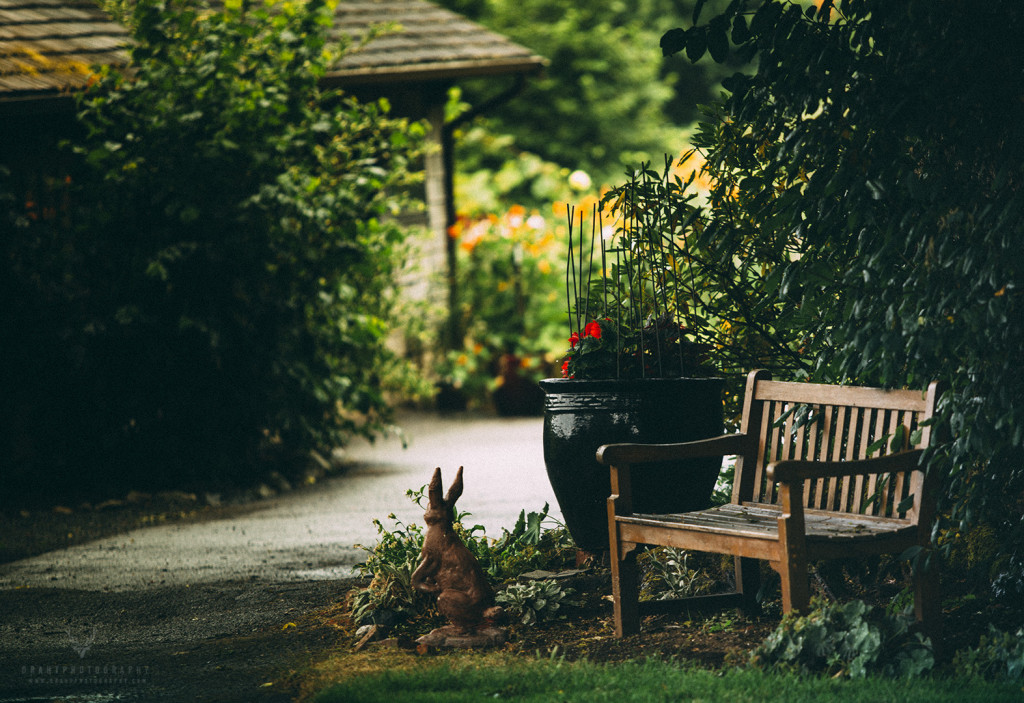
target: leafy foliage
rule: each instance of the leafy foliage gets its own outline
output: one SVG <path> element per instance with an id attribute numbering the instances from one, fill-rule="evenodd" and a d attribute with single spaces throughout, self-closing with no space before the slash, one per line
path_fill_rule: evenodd
<path id="1" fill-rule="evenodd" d="M 505 35 L 549 60 L 543 75 L 531 78 L 514 100 L 488 113 L 482 122 L 491 134 L 511 136 L 511 148 L 539 155 L 543 160 L 590 173 L 599 182 L 614 182 L 628 165 L 661 158 L 664 153 L 676 150 L 680 132 L 697 118 L 696 104 L 710 100 L 717 93 L 719 81 L 735 68 L 721 67 L 709 60 L 695 65 L 681 58 L 660 56 L 656 42 L 662 32 L 689 17 L 694 1 L 665 0 L 591 0 L 585 4 L 568 0 L 445 0 L 441 3 Z M 463 168 L 467 173 L 499 163 L 508 155 L 498 150 L 480 150 L 478 145 L 466 145 L 461 153 L 471 159 Z M 466 99 L 475 105 L 495 93 L 493 80 L 466 85 Z M 725 7 L 726 0 L 712 0 L 712 6 Z"/>
<path id="2" fill-rule="evenodd" d="M 919 633 L 910 634 L 909 629 L 914 620 L 912 615 L 889 615 L 856 599 L 846 604 L 819 604 L 806 616 L 787 614 L 779 626 L 751 655 L 751 665 L 763 669 L 775 669 L 800 673 L 823 673 L 833 676 L 860 678 L 873 674 L 906 678 L 916 677 L 930 670 L 935 665 L 930 642 Z"/>
<path id="3" fill-rule="evenodd" d="M 554 375 L 556 356 L 565 338 L 565 312 L 566 202 L 579 198 L 588 203 L 597 203 L 599 196 L 590 175 L 579 169 L 572 171 L 527 152 L 508 153 L 513 144 L 512 137 L 490 135 L 480 126 L 468 130 L 464 140 L 485 149 L 496 149 L 506 156 L 499 167 L 479 167 L 471 173 L 456 174 L 456 201 L 460 208 L 456 223 L 448 232 L 456 241 L 458 298 L 452 320 L 459 341 L 439 370 L 443 378 L 470 395 L 472 400 L 495 399 L 510 380 L 523 395 L 529 394 L 514 377 L 534 385 L 537 380 Z"/>
<path id="4" fill-rule="evenodd" d="M 561 525 L 545 528 L 548 517 L 548 508 L 546 504 L 540 512 L 521 512 L 511 531 L 503 527 L 501 536 L 496 539 L 489 538 L 481 525 L 464 526 L 471 513 L 457 511 L 454 529 L 492 582 L 499 584 L 518 578 L 521 574 L 540 569 L 560 569 L 574 563 L 576 549 L 567 530 Z M 378 610 L 392 610 L 407 616 L 431 612 L 435 597 L 416 592 L 411 585 L 411 577 L 419 562 L 424 539 L 424 529 L 415 523 L 406 524 L 390 514 L 393 525 L 389 529 L 378 519 L 372 520 L 380 539 L 373 547 L 362 547 L 367 553 L 367 559 L 356 567 L 363 576 L 373 576 L 369 586 L 356 593 L 353 605 L 353 615 L 357 621 Z M 418 506 L 424 509 L 426 485 L 417 490 L 410 490 L 405 494 Z"/>
<path id="5" fill-rule="evenodd" d="M 412 586 L 412 576 L 419 562 L 424 538 L 423 528 L 414 523 L 408 525 L 401 521 L 392 513 L 387 517 L 394 522 L 391 528 L 386 528 L 380 520 L 374 519 L 373 524 L 379 536 L 378 542 L 371 548 L 362 547 L 367 553 L 367 559 L 355 568 L 364 576 L 373 576 L 370 585 L 356 593 L 353 603 L 353 619 L 360 622 L 374 611 L 387 610 L 402 614 L 430 609 L 433 600 L 429 595 L 418 592 Z M 415 499 L 422 499 L 425 491 L 425 486 L 416 492 L 409 490 L 406 494 Z"/>
<path id="6" fill-rule="evenodd" d="M 689 154 L 677 162 L 667 157 L 661 174 L 644 165 L 632 174 L 627 183 L 604 194 L 601 210 L 577 213 L 579 232 L 574 241 L 570 227 L 567 285 L 572 337 L 564 374 L 580 379 L 697 376 L 708 373 L 702 358 L 715 344 L 715 363 L 721 367 L 742 367 L 746 346 L 737 339 L 722 340 L 732 328 L 728 317 L 720 318 L 722 294 L 709 289 L 707 278 L 696 276 L 691 241 L 704 224 L 706 213 L 694 202 L 698 196 L 690 187 L 697 177 L 692 169 L 684 181 L 683 168 Z"/>
<path id="7" fill-rule="evenodd" d="M 695 138 L 715 176 L 711 212 L 694 241 L 704 274 L 716 287 L 737 286 L 749 307 L 775 307 L 774 330 L 790 330 L 784 345 L 767 349 L 793 372 L 822 379 L 917 387 L 938 378 L 950 385 L 939 406 L 950 440 L 932 452 L 931 470 L 945 479 L 940 495 L 954 522 L 964 528 L 986 517 L 1006 526 L 1009 546 L 1022 544 L 1024 470 L 1018 459 L 1024 436 L 1019 399 L 1024 392 L 1020 298 L 1024 200 L 1019 164 L 1024 156 L 1024 136 L 1014 127 L 1024 115 L 1024 81 L 1013 51 L 1024 22 L 1021 5 L 1005 0 L 979 5 L 953 2 L 857 0 L 817 3 L 815 8 L 786 0 L 736 0 L 725 10 L 663 35 L 663 51 L 723 61 L 732 54 L 758 62 L 754 75 L 736 74 L 724 83 L 731 92 Z M 725 274 L 738 267 L 740 278 Z"/>
<path id="8" fill-rule="evenodd" d="M 656 547 L 644 551 L 638 560 L 642 575 L 641 595 L 660 600 L 680 599 L 706 594 L 715 583 L 713 578 L 703 571 L 690 565 L 691 554 L 685 550 L 669 547 Z"/>
<path id="9" fill-rule="evenodd" d="M 14 408 L 43 404 L 67 422 L 51 456 L 48 437 L 38 432 L 23 457 L 22 472 L 45 484 L 41 466 L 102 466 L 105 479 L 145 462 L 152 482 L 245 476 L 262 458 L 299 456 L 313 447 L 339 445 L 354 433 L 371 434 L 386 425 L 389 411 L 384 393 L 398 362 L 384 345 L 395 300 L 394 272 L 401 263 L 404 232 L 385 218 L 396 211 L 403 188 L 414 178 L 411 168 L 422 127 L 390 119 L 383 104 L 364 105 L 318 88 L 317 81 L 341 50 L 327 44 L 326 34 L 333 15 L 327 2 L 230 4 L 220 13 L 186 0 L 136 2 L 130 21 L 134 34 L 129 72 L 102 70 L 80 100 L 79 119 L 87 135 L 73 146 L 81 161 L 68 180 L 54 185 L 67 191 L 64 210 L 41 217 L 15 206 L 6 220 L 5 267 L 14 275 L 17 297 L 47 310 L 31 339 L 7 329 L 4 338 L 21 337 L 16 363 L 30 365 L 33 350 L 51 345 L 62 353 L 48 352 L 53 380 L 33 385 L 18 367 Z"/>
<path id="10" fill-rule="evenodd" d="M 548 513 L 549 507 L 546 503 L 540 512 L 521 512 L 511 531 L 503 527 L 501 536 L 493 541 L 487 538 L 482 527 L 478 525 L 462 532 L 463 539 L 477 558 L 485 572 L 498 584 L 514 579 L 527 572 L 537 570 L 559 570 L 575 563 L 576 547 L 566 527 L 559 523 L 545 525 L 550 519 Z M 460 525 L 466 515 L 460 516 Z"/>
<path id="11" fill-rule="evenodd" d="M 983 677 L 989 679 L 1011 681 L 1015 682 L 1024 679 L 1024 628 L 1019 629 L 1015 634 L 1004 632 L 989 624 L 989 633 L 981 637 L 978 647 L 957 651 L 953 663 L 958 675 Z"/>
<path id="12" fill-rule="evenodd" d="M 534 625 L 564 617 L 564 613 L 558 612 L 565 606 L 580 605 L 570 597 L 576 592 L 573 588 L 565 587 L 553 580 L 530 580 L 524 583 L 513 583 L 504 588 L 496 597 L 496 602 L 503 607 L 510 616 L 525 625 Z"/>

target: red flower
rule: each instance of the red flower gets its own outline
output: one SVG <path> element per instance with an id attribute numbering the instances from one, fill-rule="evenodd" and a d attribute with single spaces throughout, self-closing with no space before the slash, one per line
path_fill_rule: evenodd
<path id="1" fill-rule="evenodd" d="M 578 333 L 572 333 L 569 339 L 570 346 L 574 348 L 579 342 L 580 338 Z"/>
<path id="2" fill-rule="evenodd" d="M 562 369 L 562 377 L 567 379 L 568 375 L 568 371 L 569 359 L 567 359 L 563 362 Z"/>
<path id="3" fill-rule="evenodd" d="M 596 320 L 585 325 L 584 336 L 592 337 L 596 339 L 600 339 L 602 335 L 602 331 L 600 325 Z"/>

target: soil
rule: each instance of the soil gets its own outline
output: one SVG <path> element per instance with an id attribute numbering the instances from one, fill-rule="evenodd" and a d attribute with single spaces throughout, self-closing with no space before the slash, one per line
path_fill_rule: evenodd
<path id="1" fill-rule="evenodd" d="M 34 701 L 75 694 L 67 700 L 176 701 L 291 701 L 308 693 L 311 673 L 318 662 L 363 650 L 409 647 L 415 637 L 430 631 L 437 623 L 402 624 L 358 646 L 361 636 L 347 614 L 346 595 L 363 582 L 348 580 L 280 584 L 228 581 L 183 588 L 160 588 L 130 593 L 36 588 L 4 591 L 0 603 L 0 701 Z M 780 618 L 778 599 L 768 598 L 763 615 L 743 618 L 732 611 L 704 615 L 687 613 L 646 617 L 642 634 L 621 639 L 613 637 L 607 569 L 593 567 L 570 582 L 585 603 L 565 619 L 537 626 L 510 625 L 505 651 L 532 657 L 538 653 L 608 662 L 648 657 L 673 658 L 711 667 L 741 660 L 774 629 Z M 253 508 L 251 504 L 204 506 L 190 495 L 167 495 L 90 509 L 17 511 L 0 514 L 0 555 L 7 561 L 150 524 L 210 519 Z M 975 644 L 990 622 L 1013 628 L 1024 622 L 1019 608 L 1009 609 L 963 590 L 968 586 L 950 578 L 943 582 L 948 592 L 944 624 L 948 651 Z M 821 574 L 815 581 L 818 592 L 843 599 L 858 597 L 883 604 L 900 590 L 900 582 L 883 569 L 872 574 L 838 571 Z M 423 656 L 411 648 L 405 656 Z"/>
<path id="2" fill-rule="evenodd" d="M 615 637 L 613 628 L 610 577 L 607 570 L 597 568 L 565 582 L 577 591 L 574 597 L 582 599 L 581 607 L 572 609 L 564 619 L 533 626 L 507 625 L 510 635 L 504 651 L 527 656 L 561 656 L 570 661 L 585 658 L 593 662 L 613 662 L 647 658 L 672 659 L 710 668 L 745 662 L 750 654 L 778 625 L 781 619 L 781 603 L 776 592 L 764 599 L 760 615 L 743 615 L 732 609 L 706 612 L 675 612 L 643 618 L 641 634 L 620 638 Z M 943 619 L 944 643 L 938 662 L 948 663 L 957 649 L 976 645 L 990 623 L 1014 629 L 1024 623 L 1022 606 L 1011 607 L 970 595 L 947 599 Z M 889 579 L 866 587 L 853 575 L 842 572 L 843 583 L 830 586 L 818 575 L 814 589 L 819 597 L 837 598 L 841 601 L 858 597 L 883 609 L 900 590 L 901 585 Z M 400 626 L 391 632 L 383 631 L 377 636 L 384 639 L 367 646 L 378 647 L 411 646 L 417 627 Z M 431 624 L 418 624 L 419 632 L 429 631 Z M 351 623 L 341 618 L 348 628 L 355 629 Z M 349 646 L 356 641 L 350 631 Z M 950 586 L 953 591 L 960 584 L 953 582 Z"/>

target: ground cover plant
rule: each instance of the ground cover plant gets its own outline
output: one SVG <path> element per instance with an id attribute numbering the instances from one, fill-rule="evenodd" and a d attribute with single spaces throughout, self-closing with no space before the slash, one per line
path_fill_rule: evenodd
<path id="1" fill-rule="evenodd" d="M 481 530 L 458 527 L 489 575 L 508 614 L 509 641 L 498 652 L 416 651 L 414 639 L 441 623 L 428 599 L 412 597 L 399 618 L 380 617 L 387 608 L 368 605 L 387 582 L 407 583 L 418 560 L 423 531 L 415 524 L 376 522 L 381 540 L 367 551 L 364 586 L 349 600 L 345 617 L 335 613 L 332 622 L 347 632 L 353 649 L 336 652 L 303 674 L 301 689 L 317 700 L 364 700 L 366 696 L 393 695 L 429 701 L 449 690 L 456 696 L 490 696 L 541 700 L 554 694 L 566 700 L 597 700 L 604 696 L 638 700 L 678 700 L 680 695 L 717 700 L 764 700 L 757 690 L 783 692 L 801 701 L 826 694 L 841 700 L 948 700 L 953 691 L 969 700 L 1015 700 L 1020 694 L 1022 634 L 992 629 L 988 622 L 1021 623 L 1024 612 L 997 599 L 983 600 L 970 594 L 971 578 L 954 578 L 945 603 L 945 638 L 941 652 L 912 628 L 913 617 L 901 611 L 908 599 L 899 562 L 879 558 L 815 566 L 811 583 L 816 596 L 809 614 L 781 616 L 777 587 L 766 567 L 760 616 L 725 612 L 678 612 L 647 616 L 642 633 L 616 639 L 611 625 L 610 576 L 600 562 L 573 563 L 571 546 L 560 524 L 544 521 L 544 513 L 522 513 L 517 525 L 496 540 L 485 536 Z M 644 600 L 688 596 L 728 588 L 731 560 L 658 548 L 642 555 Z M 377 642 L 365 640 L 365 624 L 378 623 Z M 413 500 L 422 499 L 422 490 L 408 492 Z M 723 688 L 704 689 L 712 681 Z"/>
<path id="2" fill-rule="evenodd" d="M 601 700 L 601 696 L 638 700 L 712 699 L 717 700 L 810 700 L 825 694 L 838 700 L 950 700 L 954 692 L 965 700 L 1014 700 L 1020 696 L 1022 633 L 997 631 L 987 624 L 1024 622 L 1022 608 L 1007 609 L 1001 599 L 981 599 L 968 592 L 975 584 L 961 575 L 946 588 L 944 649 L 937 653 L 930 642 L 912 630 L 913 617 L 901 611 L 908 601 L 899 562 L 879 558 L 816 566 L 811 583 L 817 598 L 807 616 L 781 616 L 777 586 L 766 568 L 760 616 L 743 616 L 733 612 L 670 612 L 646 617 L 642 634 L 617 639 L 612 628 L 609 574 L 599 561 L 575 564 L 563 527 L 544 520 L 544 513 L 523 513 L 516 526 L 495 541 L 476 529 L 457 528 L 484 565 L 508 614 L 509 641 L 497 652 L 417 651 L 413 639 L 441 624 L 429 599 L 418 598 L 404 585 L 396 591 L 411 596 L 399 619 L 386 616 L 374 592 L 389 583 L 406 584 L 418 558 L 423 532 L 414 524 L 376 522 L 381 540 L 367 551 L 364 587 L 347 603 L 348 613 L 331 621 L 347 632 L 353 649 L 338 651 L 303 674 L 302 689 L 317 700 L 369 700 L 390 694 L 416 700 L 439 700 L 444 690 L 455 696 L 530 699 Z M 644 599 L 693 595 L 728 588 L 730 559 L 660 548 L 642 555 Z M 377 641 L 366 642 L 359 624 L 378 624 Z M 422 499 L 422 490 L 408 492 L 412 500 Z"/>
<path id="3" fill-rule="evenodd" d="M 989 679 L 1019 682 L 1024 678 L 1024 628 L 1020 628 L 1013 632 L 1005 632 L 990 623 L 988 632 L 982 636 L 977 647 L 967 649 L 957 652 L 954 664 L 957 670 L 965 674 Z"/>
<path id="4" fill-rule="evenodd" d="M 415 522 L 407 524 L 390 514 L 390 527 L 377 518 L 373 522 L 379 536 L 378 542 L 371 547 L 362 546 L 368 557 L 356 568 L 370 580 L 367 586 L 353 594 L 351 606 L 353 620 L 358 624 L 382 624 L 393 625 L 405 622 L 406 627 L 423 627 L 425 623 L 440 622 L 433 601 L 437 598 L 417 591 L 412 587 L 412 575 L 419 563 L 426 529 Z M 481 525 L 468 525 L 472 513 L 457 510 L 454 523 L 455 531 L 480 564 L 485 574 L 494 584 L 501 585 L 513 581 L 522 574 L 539 570 L 561 570 L 572 564 L 576 556 L 576 550 L 564 526 L 544 524 L 551 521 L 546 504 L 540 512 L 521 512 L 516 524 L 496 538 L 489 538 Z M 514 589 L 509 599 L 513 610 L 526 619 L 543 619 L 568 594 L 552 590 L 553 602 L 549 608 L 543 594 L 547 589 L 543 586 Z M 426 486 L 407 492 L 407 497 L 419 507 L 426 510 Z"/>
<path id="5" fill-rule="evenodd" d="M 914 678 L 931 670 L 935 662 L 931 642 L 921 634 L 910 632 L 914 619 L 912 613 L 890 614 L 857 600 L 844 604 L 812 603 L 812 612 L 805 616 L 787 614 L 773 633 L 751 653 L 751 663 L 758 668 L 785 670 L 801 673 L 824 673 L 833 677 L 863 678 L 871 673 L 900 678 Z"/>

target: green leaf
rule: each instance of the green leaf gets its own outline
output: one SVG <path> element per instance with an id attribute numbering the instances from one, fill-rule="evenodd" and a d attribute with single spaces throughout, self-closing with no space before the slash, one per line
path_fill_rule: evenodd
<path id="1" fill-rule="evenodd" d="M 777 22 L 783 11 L 783 7 L 774 0 L 770 0 L 763 3 L 760 8 L 756 11 L 750 25 L 751 33 L 757 36 L 767 32 Z"/>
<path id="2" fill-rule="evenodd" d="M 733 20 L 731 38 L 734 44 L 739 45 L 744 43 L 751 38 L 750 30 L 745 16 L 741 14 L 737 14 Z"/>
<path id="3" fill-rule="evenodd" d="M 696 0 L 693 11 L 691 20 L 694 25 L 698 23 L 700 14 L 703 8 L 706 3 L 706 0 Z"/>
<path id="4" fill-rule="evenodd" d="M 707 48 L 713 60 L 717 63 L 722 63 L 728 57 L 729 45 L 728 32 L 729 28 L 727 18 L 720 16 L 712 20 L 708 28 L 707 41 Z"/>
<path id="5" fill-rule="evenodd" d="M 686 44 L 686 56 L 692 62 L 696 62 L 706 53 L 707 47 L 707 30 L 704 28 L 695 28 L 687 33 Z"/>
<path id="6" fill-rule="evenodd" d="M 866 450 L 868 455 L 870 455 L 880 450 L 885 447 L 889 439 L 889 435 L 886 435 L 874 441 L 875 442 L 870 443 Z"/>
<path id="7" fill-rule="evenodd" d="M 917 559 L 925 549 L 920 545 L 913 545 L 902 552 L 898 558 L 901 561 L 911 561 Z"/>
<path id="8" fill-rule="evenodd" d="M 914 504 L 914 495 L 909 495 L 900 502 L 897 507 L 897 513 L 904 514 L 912 508 Z"/>
<path id="9" fill-rule="evenodd" d="M 687 42 L 687 31 L 680 28 L 675 28 L 664 33 L 660 41 L 663 56 L 667 57 L 675 54 L 685 49 Z"/>
<path id="10" fill-rule="evenodd" d="M 894 452 L 902 450 L 906 445 L 907 435 L 907 429 L 905 425 L 899 425 L 896 429 L 892 436 L 892 440 L 890 444 L 890 451 Z"/>

